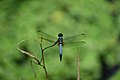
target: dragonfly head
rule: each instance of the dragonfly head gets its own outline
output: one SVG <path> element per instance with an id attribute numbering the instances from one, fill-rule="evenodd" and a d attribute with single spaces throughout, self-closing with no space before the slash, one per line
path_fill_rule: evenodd
<path id="1" fill-rule="evenodd" d="M 64 34 L 60 33 L 59 32 L 58 37 L 63 37 L 63 35 Z"/>

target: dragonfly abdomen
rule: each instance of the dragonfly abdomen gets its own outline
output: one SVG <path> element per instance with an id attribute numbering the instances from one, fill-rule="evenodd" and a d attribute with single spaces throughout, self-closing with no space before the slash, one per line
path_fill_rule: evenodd
<path id="1" fill-rule="evenodd" d="M 60 54 L 60 61 L 62 61 L 62 44 L 59 44 Z"/>
<path id="2" fill-rule="evenodd" d="M 60 55 L 59 53 L 60 57 L 60 61 L 62 61 L 62 51 L 63 41 L 63 37 L 61 36 L 59 36 L 58 45 L 59 45 Z"/>

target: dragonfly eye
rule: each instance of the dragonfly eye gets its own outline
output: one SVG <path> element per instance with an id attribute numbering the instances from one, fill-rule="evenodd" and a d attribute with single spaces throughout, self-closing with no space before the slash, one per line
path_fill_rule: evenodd
<path id="1" fill-rule="evenodd" d="M 64 34 L 60 33 L 59 32 L 58 37 L 63 37 L 63 35 Z"/>

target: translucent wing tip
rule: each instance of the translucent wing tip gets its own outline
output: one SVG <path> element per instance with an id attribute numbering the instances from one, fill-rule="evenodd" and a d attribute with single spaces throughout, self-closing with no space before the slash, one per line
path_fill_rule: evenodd
<path id="1" fill-rule="evenodd" d="M 37 29 L 37 32 L 41 32 L 40 29 Z"/>
<path id="2" fill-rule="evenodd" d="M 87 35 L 83 33 L 81 35 L 84 37 L 82 39 L 86 38 Z"/>
<path id="3" fill-rule="evenodd" d="M 81 35 L 85 36 L 87 35 L 83 33 Z"/>
<path id="4" fill-rule="evenodd" d="M 85 35 L 83 32 L 81 35 Z"/>
<path id="5" fill-rule="evenodd" d="M 87 43 L 85 41 L 81 41 L 81 43 Z"/>

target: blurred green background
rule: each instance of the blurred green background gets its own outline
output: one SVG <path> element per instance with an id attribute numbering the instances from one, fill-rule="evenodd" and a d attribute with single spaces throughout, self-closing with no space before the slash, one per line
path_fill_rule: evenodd
<path id="1" fill-rule="evenodd" d="M 120 76 L 120 40 L 120 0 L 0 0 L 0 80 L 34 80 L 34 76 L 30 64 L 30 59 L 27 55 L 22 55 L 17 49 L 17 43 L 23 39 L 30 37 L 35 37 L 37 28 L 54 36 L 58 36 L 57 35 L 60 31 L 69 36 L 75 34 L 84 33 L 88 36 L 84 40 L 87 42 L 79 47 L 80 59 L 80 74 L 81 80 L 119 80 Z M 48 73 L 50 80 L 77 80 L 77 52 L 75 48 L 70 48 L 64 49 L 63 60 L 61 63 L 59 60 L 59 53 L 56 48 L 52 48 L 45 51 L 45 60 Z M 27 41 L 21 45 L 23 45 L 23 49 L 30 51 L 36 56 L 40 59 L 41 55 L 39 45 L 34 42 L 32 43 Z M 45 80 L 45 76 L 43 68 L 35 64 L 33 66 L 37 75 L 37 80 Z"/>

